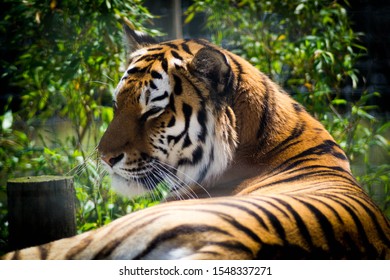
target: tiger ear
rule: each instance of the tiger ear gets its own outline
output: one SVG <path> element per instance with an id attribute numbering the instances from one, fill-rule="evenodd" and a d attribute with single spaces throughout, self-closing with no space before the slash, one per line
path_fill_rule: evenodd
<path id="1" fill-rule="evenodd" d="M 133 30 L 127 24 L 123 24 L 124 34 L 124 39 L 126 47 L 127 52 L 130 53 L 135 51 L 143 47 L 154 44 L 158 43 L 154 38 L 149 35 L 148 34 Z"/>
<path id="2" fill-rule="evenodd" d="M 210 47 L 205 47 L 198 51 L 191 62 L 189 66 L 189 70 L 191 73 L 205 81 L 212 90 L 218 96 L 213 96 L 219 101 L 221 97 L 227 97 L 232 90 L 233 78 L 233 73 L 231 67 L 227 58 L 223 53 L 217 50 Z"/>

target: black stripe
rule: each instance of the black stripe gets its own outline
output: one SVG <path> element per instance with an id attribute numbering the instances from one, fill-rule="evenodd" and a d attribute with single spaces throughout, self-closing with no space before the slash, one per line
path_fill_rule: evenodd
<path id="1" fill-rule="evenodd" d="M 167 59 L 164 58 L 161 63 L 161 65 L 163 69 L 167 74 L 168 72 L 168 64 Z"/>
<path id="2" fill-rule="evenodd" d="M 207 245 L 212 245 L 221 247 L 225 248 L 227 252 L 232 251 L 239 251 L 243 252 L 248 255 L 248 259 L 253 259 L 254 257 L 252 250 L 240 242 L 236 241 L 225 241 L 223 242 L 207 242 Z M 224 257 L 226 258 L 225 254 Z"/>
<path id="3" fill-rule="evenodd" d="M 302 193 L 302 191 L 309 191 L 306 193 L 311 193 L 311 194 L 315 193 L 317 195 L 325 193 L 329 194 L 330 193 L 335 193 L 337 194 L 347 192 L 355 192 L 360 188 L 357 186 L 352 186 L 348 182 L 348 185 L 345 181 L 333 180 L 329 180 L 327 179 L 326 181 L 316 182 L 318 183 L 312 182 L 310 182 L 310 186 L 302 187 L 298 189 L 289 191 L 288 194 L 293 194 L 295 190 L 297 192 Z M 343 187 L 342 183 L 346 184 Z"/>
<path id="4" fill-rule="evenodd" d="M 342 151 L 341 147 L 335 142 L 332 140 L 325 140 L 323 143 L 324 146 L 320 148 L 324 150 L 320 152 L 327 153 L 329 153 L 333 155 L 335 157 L 343 160 L 348 161 L 347 157 L 345 156 L 343 152 L 336 152 L 334 148 L 336 147 Z"/>
<path id="5" fill-rule="evenodd" d="M 191 39 L 191 41 L 202 46 L 214 47 L 210 42 L 204 39 Z"/>
<path id="6" fill-rule="evenodd" d="M 130 74 L 128 75 L 140 72 L 144 73 L 142 72 L 144 72 L 144 68 L 140 69 L 142 68 L 136 67 L 134 67 L 130 69 L 128 71 L 127 69 L 127 74 Z"/>
<path id="7" fill-rule="evenodd" d="M 347 158 L 341 153 L 336 152 L 333 147 L 339 147 L 334 141 L 330 140 L 326 140 L 323 142 L 313 147 L 309 148 L 302 152 L 294 156 L 289 158 L 284 162 L 274 169 L 275 171 L 279 171 L 282 167 L 283 166 L 298 159 L 306 157 L 311 155 L 315 155 L 319 156 L 324 155 L 331 155 L 335 157 L 343 160 L 347 160 Z"/>
<path id="8" fill-rule="evenodd" d="M 157 89 L 157 86 L 155 85 L 153 81 L 149 81 L 151 82 L 148 84 L 150 84 L 150 88 L 155 89 Z"/>
<path id="9" fill-rule="evenodd" d="M 301 234 L 303 239 L 306 241 L 310 251 L 314 249 L 312 238 L 306 225 L 299 214 L 298 214 L 290 204 L 283 200 L 279 198 L 274 197 L 274 200 L 285 207 L 293 216 L 297 224 L 297 228 Z"/>
<path id="10" fill-rule="evenodd" d="M 182 81 L 177 75 L 173 75 L 175 85 L 174 83 L 174 94 L 179 95 L 183 94 L 182 93 Z"/>
<path id="11" fill-rule="evenodd" d="M 137 59 L 133 62 L 135 63 L 142 62 L 153 62 L 157 60 L 160 60 L 164 57 L 164 53 L 157 53 L 153 54 L 145 54 L 141 56 Z"/>
<path id="12" fill-rule="evenodd" d="M 351 174 L 349 171 L 343 169 L 343 168 L 336 166 L 331 166 L 311 165 L 307 166 L 296 169 L 292 169 L 295 168 L 295 163 L 289 168 L 285 168 L 282 170 L 278 170 L 278 174 L 283 172 L 288 171 L 287 174 L 291 174 L 294 173 L 299 172 L 303 174 L 313 174 L 313 172 L 302 173 L 302 172 L 310 170 L 312 170 L 316 171 L 318 175 L 323 176 L 331 176 L 335 178 L 341 178 L 345 180 L 344 183 L 347 182 L 353 185 L 358 186 L 358 184 L 355 179 Z M 306 160 L 302 160 L 302 162 L 306 162 Z M 315 159 L 311 159 L 309 160 L 313 160 Z"/>
<path id="13" fill-rule="evenodd" d="M 168 155 L 168 151 L 164 148 L 160 146 L 157 146 L 153 144 L 151 144 L 153 148 L 154 148 L 160 151 L 165 155 Z M 164 143 L 160 143 L 163 144 L 164 146 Z"/>
<path id="14" fill-rule="evenodd" d="M 261 226 L 267 230 L 269 230 L 269 228 L 264 221 L 258 214 L 251 210 L 245 207 L 231 203 L 230 203 L 224 202 L 226 203 L 216 203 L 219 205 L 227 206 L 229 207 L 236 208 L 242 211 L 247 213 L 249 215 L 255 218 Z"/>
<path id="15" fill-rule="evenodd" d="M 184 140 L 183 144 L 182 149 L 186 148 L 192 145 L 192 141 L 190 139 L 189 135 L 187 134 Z"/>
<path id="16" fill-rule="evenodd" d="M 383 230 L 377 219 L 377 217 L 373 211 L 366 205 L 355 196 L 348 194 L 344 194 L 348 197 L 353 200 L 361 206 L 367 212 L 375 226 L 376 230 L 377 231 L 379 235 L 381 240 L 384 242 L 387 247 L 390 247 L 390 241 L 388 237 Z M 363 200 L 366 204 L 368 199 L 366 196 Z M 380 213 L 380 209 L 374 209 L 379 213 Z M 380 217 L 384 220 L 386 220 L 386 218 L 382 216 Z M 371 206 L 376 208 L 376 206 L 372 204 Z"/>
<path id="17" fill-rule="evenodd" d="M 327 217 L 318 209 L 313 205 L 297 197 L 290 197 L 298 201 L 307 207 L 314 215 L 324 234 L 323 235 L 329 248 L 328 249 L 331 253 L 332 257 L 339 259 L 345 257 L 345 251 L 341 243 L 336 240 L 335 232 L 333 226 L 329 221 L 328 217 Z M 321 244 L 324 240 L 318 240 L 317 247 L 321 247 L 324 249 Z"/>
<path id="18" fill-rule="evenodd" d="M 360 220 L 360 216 L 357 216 L 356 212 L 358 212 L 355 207 L 350 204 L 351 203 L 345 200 L 345 199 L 335 195 L 333 195 L 332 198 L 335 203 L 337 203 L 348 212 L 354 223 L 356 225 L 358 237 L 355 240 L 355 245 L 361 256 L 355 256 L 355 258 L 366 257 L 371 258 L 375 258 L 378 254 L 378 253 L 374 247 L 370 242 L 368 238 L 365 230 Z M 356 241 L 360 241 L 363 245 L 364 246 L 364 250 L 362 252 L 362 248 L 357 247 Z M 349 227 L 350 228 L 346 228 L 346 231 L 351 228 Z M 355 208 L 355 210 L 352 209 Z"/>
<path id="19" fill-rule="evenodd" d="M 288 219 L 290 218 L 286 211 L 285 211 L 277 205 L 272 202 L 263 199 L 258 197 L 251 197 L 251 199 L 259 202 L 266 203 L 270 205 L 275 208 L 282 213 L 284 217 Z M 268 197 L 266 198 L 273 199 L 273 197 L 272 197 Z"/>
<path id="20" fill-rule="evenodd" d="M 160 107 L 153 107 L 146 112 L 140 117 L 140 122 L 144 122 L 150 117 L 158 113 L 164 109 Z"/>
<path id="21" fill-rule="evenodd" d="M 210 210 L 197 210 L 199 211 L 207 213 L 211 213 L 216 215 L 232 226 L 244 233 L 248 236 L 255 242 L 259 244 L 262 244 L 263 242 L 259 236 L 255 233 L 252 230 L 252 229 L 242 224 L 233 217 L 225 213 L 220 211 Z M 253 216 L 264 228 L 264 224 L 260 223 L 263 222 L 261 218 L 256 213 L 245 207 L 230 203 L 215 203 L 212 205 L 219 205 L 237 208 L 241 210 L 246 212 L 247 214 Z"/>
<path id="22" fill-rule="evenodd" d="M 183 103 L 182 106 L 182 110 L 185 120 L 185 128 L 183 132 L 187 132 L 190 124 L 190 119 L 193 111 L 192 106 L 187 104 L 188 103 Z"/>
<path id="23" fill-rule="evenodd" d="M 210 210 L 197 210 L 199 211 L 207 213 L 211 213 L 216 215 L 232 226 L 248 235 L 252 240 L 259 244 L 263 243 L 262 242 L 262 241 L 258 235 L 252 231 L 252 229 L 245 226 L 231 216 L 225 213 L 220 211 Z M 244 211 L 248 214 L 252 216 L 255 216 L 256 219 L 261 219 L 257 214 L 250 210 L 244 207 L 240 206 L 236 207 L 237 205 L 229 203 L 216 203 L 212 205 L 219 205 L 238 208 L 239 209 Z"/>
<path id="24" fill-rule="evenodd" d="M 344 222 L 341 217 L 339 213 L 339 212 L 336 211 L 336 209 L 323 200 L 322 199 L 326 198 L 330 200 L 332 200 L 328 197 L 324 197 L 318 196 L 317 194 L 315 195 L 310 195 L 306 196 L 308 197 L 312 200 L 320 204 L 321 204 L 331 211 L 335 217 L 336 217 L 340 224 L 344 225 Z"/>
<path id="25" fill-rule="evenodd" d="M 149 48 L 146 50 L 151 51 L 158 51 L 164 49 L 161 47 L 152 47 L 154 48 Z"/>
<path id="26" fill-rule="evenodd" d="M 181 46 L 183 50 L 187 53 L 191 55 L 193 55 L 188 46 L 186 43 L 182 43 Z"/>
<path id="27" fill-rule="evenodd" d="M 202 159 L 203 153 L 203 148 L 200 146 L 199 146 L 193 151 L 192 156 L 192 164 L 196 164 Z"/>
<path id="28" fill-rule="evenodd" d="M 164 91 L 164 94 L 156 97 L 151 100 L 151 102 L 159 101 L 164 99 L 168 97 L 168 92 L 166 91 Z"/>
<path id="29" fill-rule="evenodd" d="M 202 158 L 203 154 L 203 148 L 200 146 L 199 146 L 193 151 L 192 155 L 192 159 L 187 158 L 183 158 L 178 161 L 178 166 L 190 164 L 190 165 L 194 165 L 198 163 Z"/>
<path id="30" fill-rule="evenodd" d="M 48 254 L 50 251 L 51 243 L 47 243 L 47 244 L 42 245 L 37 248 L 39 248 L 40 258 L 42 260 L 47 259 L 48 255 Z"/>
<path id="31" fill-rule="evenodd" d="M 323 259 L 329 259 L 325 254 L 317 251 L 315 255 L 312 250 L 310 252 L 306 249 L 297 245 L 293 244 L 277 245 L 279 244 L 264 244 L 256 255 L 256 260 L 286 260 L 309 259 L 316 259 L 314 260 Z"/>
<path id="32" fill-rule="evenodd" d="M 286 234 L 284 228 L 277 217 L 270 211 L 267 209 L 263 207 L 258 204 L 252 202 L 246 201 L 242 201 L 245 203 L 251 204 L 252 205 L 262 212 L 267 216 L 273 227 L 276 231 L 278 235 L 281 239 L 283 242 L 284 245 L 286 241 Z"/>
<path id="33" fill-rule="evenodd" d="M 306 178 L 308 175 L 313 174 L 318 174 L 315 172 L 313 172 L 309 174 L 301 174 L 286 178 L 271 182 L 261 186 L 262 187 L 267 187 L 280 184 L 285 183 L 296 181 Z"/>
<path id="34" fill-rule="evenodd" d="M 268 151 L 268 155 L 272 156 L 274 154 L 280 154 L 292 146 L 297 144 L 301 142 L 301 141 L 297 140 L 299 141 L 291 142 L 291 141 L 297 138 L 302 135 L 305 129 L 305 124 L 303 123 L 297 123 L 290 135 L 284 140 L 276 146 L 269 152 Z"/>
<path id="35" fill-rule="evenodd" d="M 202 105 L 201 108 L 198 113 L 197 118 L 198 122 L 201 127 L 201 131 L 198 135 L 198 140 L 204 143 L 206 139 L 207 129 L 206 124 L 207 120 L 207 116 L 206 109 Z"/>
<path id="36" fill-rule="evenodd" d="M 263 99 L 262 110 L 262 115 L 260 119 L 260 124 L 257 133 L 256 137 L 259 139 L 259 146 L 263 146 L 264 144 L 267 140 L 269 136 L 268 124 L 270 123 L 271 114 L 270 111 L 270 100 L 269 102 L 270 96 L 270 90 L 269 90 L 267 82 L 263 76 L 262 78 L 262 82 L 265 88 L 265 91 Z"/>
<path id="37" fill-rule="evenodd" d="M 220 234 L 228 236 L 232 236 L 228 232 L 217 227 L 200 224 L 193 224 L 191 225 L 182 225 L 172 228 L 168 230 L 165 230 L 157 235 L 152 241 L 148 243 L 148 246 L 144 250 L 134 257 L 135 260 L 139 260 L 145 258 L 149 254 L 156 248 L 164 243 L 177 238 L 183 235 L 190 235 L 200 233 Z"/>
<path id="38" fill-rule="evenodd" d="M 190 118 L 192 114 L 192 106 L 187 104 L 188 103 L 183 103 L 182 106 L 182 111 L 184 114 L 186 126 L 188 128 Z"/>
<path id="39" fill-rule="evenodd" d="M 255 242 L 259 244 L 261 244 L 263 243 L 259 236 L 255 233 L 252 230 L 252 229 L 246 226 L 245 226 L 232 217 L 226 214 L 222 213 L 218 216 L 220 217 L 227 222 L 237 229 L 243 232 L 248 236 Z M 255 217 L 256 219 L 260 216 L 256 215 Z M 240 210 L 244 209 L 245 208 L 240 208 Z M 247 212 L 248 214 L 253 216 L 254 215 L 250 214 Z M 250 212 L 254 213 L 253 211 Z"/>
<path id="40" fill-rule="evenodd" d="M 77 257 L 76 256 L 89 247 L 93 240 L 93 237 L 90 235 L 85 238 L 84 238 L 75 245 L 73 247 L 69 248 L 67 254 L 65 255 L 65 259 L 77 259 Z"/>
<path id="41" fill-rule="evenodd" d="M 290 165 L 282 170 L 278 171 L 281 172 L 289 171 L 287 172 L 289 173 L 298 172 L 306 170 L 321 169 L 330 169 L 328 170 L 339 172 L 348 175 L 352 176 L 350 172 L 347 170 L 346 170 L 339 166 L 333 166 L 315 165 L 311 165 L 302 167 L 297 169 L 296 167 L 302 163 L 306 162 L 306 160 L 300 160 Z M 293 170 L 291 169 L 296 168 Z"/>
<path id="42" fill-rule="evenodd" d="M 13 252 L 13 255 L 11 259 L 14 260 L 22 259 L 21 258 L 20 250 L 17 250 Z"/>
<path id="43" fill-rule="evenodd" d="M 175 125 L 176 121 L 175 117 L 173 116 L 172 116 L 167 126 L 168 127 L 173 127 Z"/>
<path id="44" fill-rule="evenodd" d="M 312 165 L 306 166 L 300 168 L 296 168 L 296 166 L 302 163 L 306 163 L 308 161 L 313 161 L 316 159 L 308 158 L 310 159 L 300 160 L 281 170 L 277 170 L 278 174 L 285 172 L 287 172 L 287 174 L 300 173 L 299 175 L 308 175 L 317 174 L 320 176 L 332 176 L 336 178 L 343 178 L 347 182 L 353 185 L 357 185 L 356 181 L 349 171 L 342 169 L 341 167 L 333 166 Z M 305 172 L 310 171 L 312 172 Z"/>
<path id="45" fill-rule="evenodd" d="M 163 43 L 160 44 L 162 45 L 169 46 L 171 48 L 178 50 L 178 46 L 176 44 L 167 42 L 163 42 Z"/>
<path id="46" fill-rule="evenodd" d="M 301 107 L 303 106 L 297 103 L 293 103 L 293 107 L 297 113 L 299 113 L 303 111 L 304 111 L 303 107 Z"/>
<path id="47" fill-rule="evenodd" d="M 172 50 L 171 52 L 173 57 L 177 58 L 175 59 L 183 60 L 183 59 L 177 52 Z"/>
<path id="48" fill-rule="evenodd" d="M 200 183 L 203 181 L 209 170 L 211 165 L 212 161 L 209 160 L 207 163 L 207 165 L 203 166 L 201 171 L 199 172 L 198 173 L 198 178 L 196 178 L 196 181 Z M 210 158 L 212 158 L 211 156 Z"/>
<path id="49" fill-rule="evenodd" d="M 200 107 L 205 108 L 205 97 L 204 97 L 202 92 L 197 85 L 195 85 L 191 79 L 188 78 L 190 77 L 183 76 L 183 79 L 185 79 L 185 83 L 186 82 L 193 87 L 192 88 L 196 91 L 197 96 L 201 102 Z"/>
<path id="50" fill-rule="evenodd" d="M 176 113 L 176 109 L 175 104 L 174 94 L 170 94 L 169 104 L 169 108 L 171 109 L 173 113 Z"/>
<path id="51" fill-rule="evenodd" d="M 125 241 L 125 239 L 132 235 L 135 232 L 145 227 L 146 226 L 162 217 L 166 216 L 166 214 L 160 214 L 156 216 L 155 215 L 154 217 L 152 213 L 152 218 L 148 219 L 145 219 L 149 216 L 143 217 L 144 222 L 140 224 L 139 224 L 135 227 L 130 227 L 130 231 L 128 225 L 124 225 L 123 227 L 119 228 L 113 228 L 114 230 L 113 231 L 119 232 L 123 230 L 125 230 L 125 232 L 120 236 L 123 238 L 119 238 L 111 239 L 111 241 L 104 245 L 101 249 L 96 252 L 93 258 L 94 259 L 108 259 L 113 251 Z M 112 232 L 109 232 L 105 235 L 108 236 L 112 235 Z M 106 239 L 103 236 L 102 240 Z M 78 253 L 82 250 L 78 250 L 77 253 Z M 86 247 L 84 246 L 83 250 Z M 68 259 L 68 254 L 67 257 Z"/>
<path id="52" fill-rule="evenodd" d="M 235 88 L 238 89 L 242 79 L 243 71 L 242 65 L 232 56 L 228 54 L 226 55 L 228 56 L 230 61 L 232 61 L 235 66 L 236 66 L 237 70 L 236 70 L 237 72 L 235 76 L 236 76 L 236 83 Z M 231 105 L 233 105 L 232 103 Z"/>
<path id="53" fill-rule="evenodd" d="M 351 179 L 346 177 L 339 174 L 335 174 L 334 172 L 325 171 L 321 170 L 315 170 L 315 171 L 303 173 L 290 177 L 271 182 L 266 184 L 261 187 L 263 187 L 267 186 L 267 187 L 275 185 L 289 182 L 298 181 L 314 175 L 313 178 L 316 177 L 322 176 L 331 177 L 339 177 L 344 179 L 350 183 L 354 183 Z"/>
<path id="54" fill-rule="evenodd" d="M 281 167 L 289 162 L 290 158 L 286 161 L 285 161 L 273 170 L 272 172 L 277 172 L 278 174 L 288 171 L 286 172 L 291 173 L 302 170 L 305 170 L 305 168 L 310 169 L 316 169 L 314 168 L 309 168 L 312 166 L 321 167 L 318 165 L 311 165 L 305 166 L 301 168 L 297 168 L 299 165 L 304 164 L 309 164 L 308 162 L 312 161 L 317 162 L 318 159 L 313 157 L 309 157 L 301 159 L 300 159 L 291 163 L 288 165 L 282 168 Z"/>
<path id="55" fill-rule="evenodd" d="M 152 70 L 151 73 L 152 78 L 157 79 L 162 79 L 162 75 L 156 71 L 154 70 Z"/>
<path id="56" fill-rule="evenodd" d="M 109 259 L 112 252 L 114 250 L 121 244 L 123 240 L 120 238 L 113 238 L 115 239 L 111 239 L 107 244 L 106 242 L 105 246 L 98 251 L 96 253 L 93 259 L 94 260 L 98 260 Z"/>
<path id="57" fill-rule="evenodd" d="M 178 136 L 174 136 L 170 135 L 166 138 L 168 138 L 168 143 L 169 143 L 174 140 L 174 144 L 177 144 L 180 140 L 188 131 L 190 120 L 192 113 L 192 107 L 189 105 L 185 103 L 183 103 L 182 106 L 182 110 L 185 120 L 185 125 L 184 129 Z"/>

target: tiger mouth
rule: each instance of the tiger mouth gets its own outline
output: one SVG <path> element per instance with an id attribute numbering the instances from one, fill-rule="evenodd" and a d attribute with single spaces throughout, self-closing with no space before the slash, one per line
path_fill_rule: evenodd
<path id="1" fill-rule="evenodd" d="M 121 170 L 125 171 L 127 176 L 123 176 L 122 174 L 114 173 L 113 175 L 118 177 L 121 179 L 126 181 L 128 187 L 132 187 L 132 185 L 141 185 L 148 191 L 152 191 L 158 188 L 161 184 L 168 185 L 168 179 L 170 175 L 174 175 L 172 168 L 164 167 L 164 169 L 156 167 L 156 165 L 147 168 L 146 170 L 141 170 L 133 172 L 128 169 L 124 168 Z"/>

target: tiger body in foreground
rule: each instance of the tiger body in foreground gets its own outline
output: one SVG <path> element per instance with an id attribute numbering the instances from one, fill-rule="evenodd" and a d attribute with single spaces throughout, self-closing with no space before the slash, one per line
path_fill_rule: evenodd
<path id="1" fill-rule="evenodd" d="M 127 69 L 115 91 L 114 117 L 98 147 L 102 160 L 111 174 L 113 187 L 123 194 L 131 196 L 152 190 L 162 182 L 170 187 L 171 197 L 184 198 L 207 194 L 212 197 L 167 202 L 123 217 L 97 230 L 42 245 L 8 253 L 3 259 L 289 259 L 378 259 L 390 259 L 390 228 L 388 220 L 360 187 L 351 173 L 347 157 L 328 132 L 296 102 L 267 77 L 243 59 L 204 40 L 180 40 L 158 43 L 149 37 L 125 28 L 131 50 Z"/>

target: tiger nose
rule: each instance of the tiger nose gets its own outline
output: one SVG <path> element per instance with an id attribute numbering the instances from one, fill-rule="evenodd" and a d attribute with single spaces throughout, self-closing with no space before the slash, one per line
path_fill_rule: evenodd
<path id="1" fill-rule="evenodd" d="M 121 154 L 115 157 L 107 156 L 102 155 L 101 157 L 102 161 L 103 161 L 108 165 L 111 167 L 112 167 L 124 158 L 124 154 Z"/>

